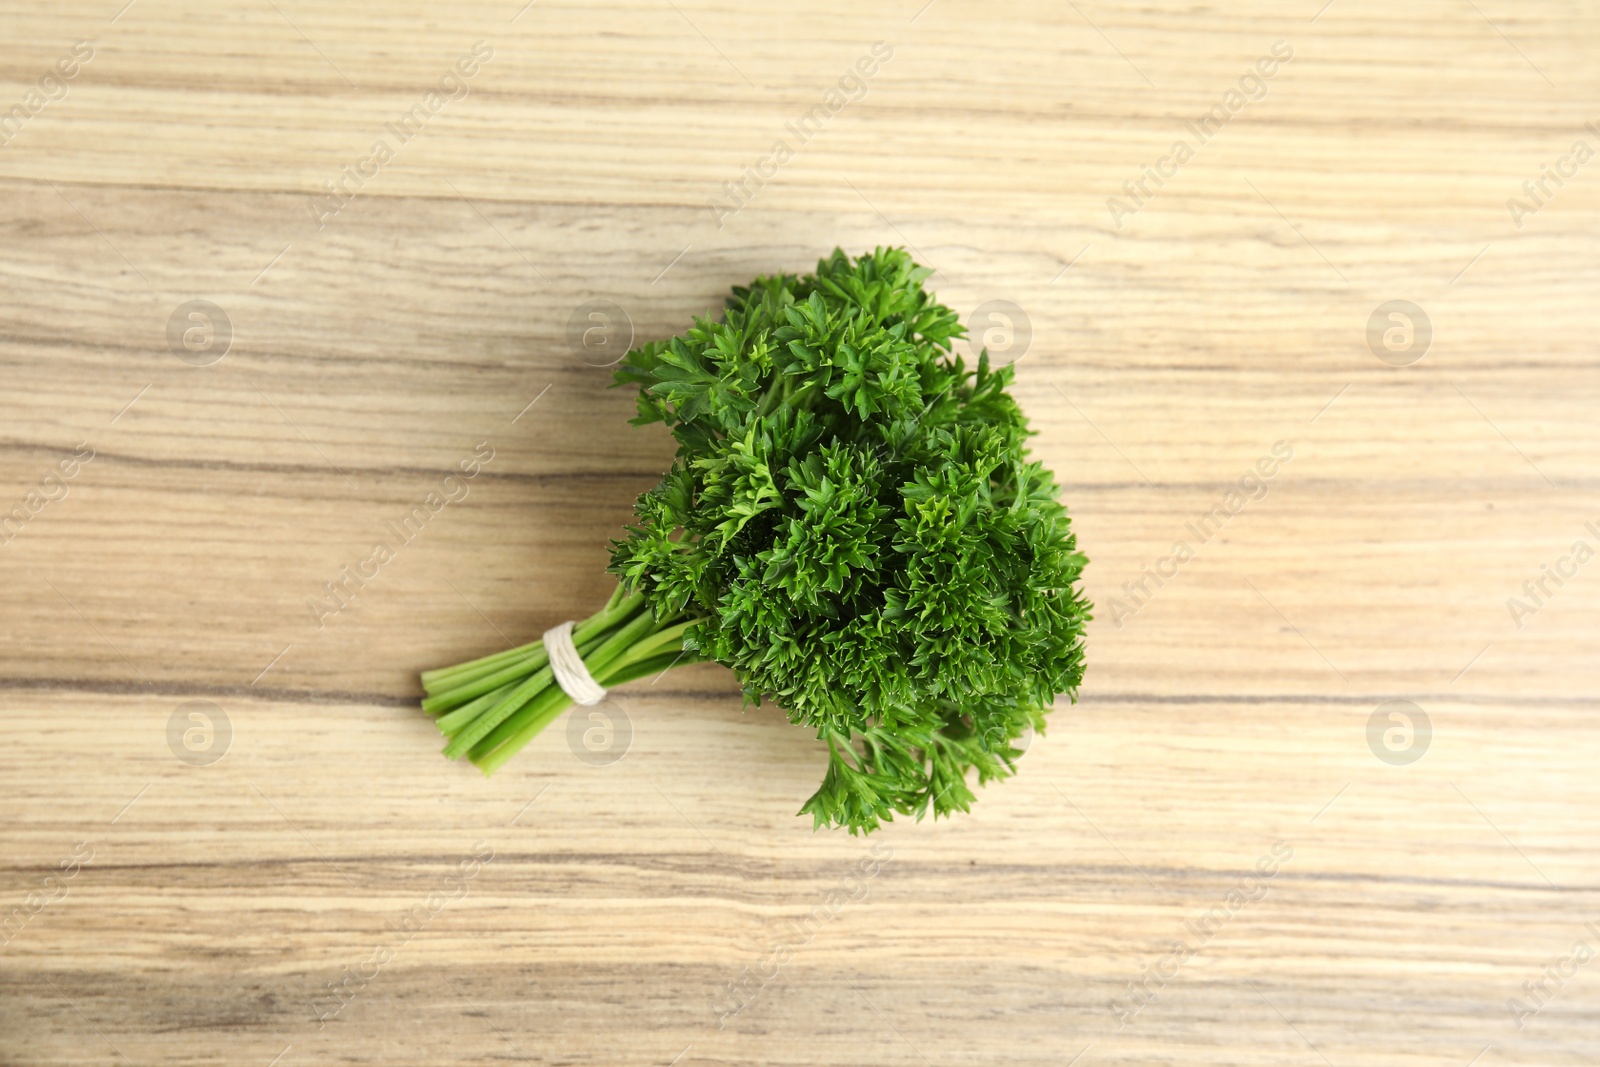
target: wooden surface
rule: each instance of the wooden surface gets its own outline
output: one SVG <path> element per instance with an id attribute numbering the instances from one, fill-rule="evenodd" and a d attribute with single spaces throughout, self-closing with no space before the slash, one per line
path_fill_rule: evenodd
<path id="1" fill-rule="evenodd" d="M 1600 39 L 1593 0 L 1110 4 L 748 5 L 662 0 L 627 5 L 196 3 L 108 3 L 0 10 L 0 105 L 18 103 L 81 38 L 95 54 L 0 150 L 0 510 L 42 504 L 1 548 L 0 913 L 0 1064 L 660 1064 L 1593 1064 L 1600 1056 L 1597 952 L 1600 562 L 1583 565 L 1517 625 L 1506 602 L 1596 532 L 1600 162 L 1588 162 L 1516 226 L 1506 201 L 1593 133 Z M 1014 781 L 984 790 L 972 816 L 852 840 L 793 817 L 824 763 L 815 743 L 771 708 L 743 712 L 730 675 L 702 665 L 615 694 L 634 736 L 620 762 L 579 761 L 560 722 L 492 781 L 446 761 L 417 701 L 416 672 L 525 640 L 607 596 L 606 545 L 672 453 L 661 428 L 629 429 L 630 400 L 567 345 L 567 319 L 586 300 L 615 301 L 641 339 L 672 333 L 752 275 L 886 243 L 910 245 L 960 313 L 1011 300 L 1033 326 L 1016 388 L 1067 491 L 1099 607 L 1081 703 L 1059 709 Z M 495 451 L 481 475 L 320 629 L 307 605 L 482 442 Z M 1108 607 L 1279 440 L 1294 459 L 1121 628 Z M 1282 40 L 1294 52 L 1252 100 L 1118 228 L 1107 206 Z M 735 216 L 707 206 L 878 42 L 894 54 Z M 310 199 L 360 160 L 480 40 L 494 56 L 319 230 Z M 1373 309 L 1402 298 L 1425 309 L 1435 337 L 1420 363 L 1389 366 L 1366 343 Z M 221 361 L 195 367 L 168 347 L 168 318 L 191 299 L 221 306 L 234 335 Z M 1415 701 L 1433 725 L 1422 759 L 1393 766 L 1368 746 L 1369 718 L 1389 699 Z M 232 728 L 224 758 L 201 767 L 167 731 L 196 699 L 219 707 Z M 1181 940 L 1195 950 L 1126 1026 L 1111 1008 Z M 45 480 L 81 443 L 95 456 L 67 481 Z M 1287 856 L 1271 878 L 1246 878 L 1275 849 Z M 749 1003 L 718 1026 L 734 982 Z M 319 1024 L 340 982 L 354 998 Z"/>

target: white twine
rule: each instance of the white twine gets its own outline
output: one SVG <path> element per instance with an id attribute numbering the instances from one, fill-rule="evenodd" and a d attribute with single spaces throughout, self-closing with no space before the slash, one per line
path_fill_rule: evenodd
<path id="1" fill-rule="evenodd" d="M 560 688 L 579 705 L 590 706 L 598 703 L 606 697 L 607 690 L 594 681 L 577 650 L 572 638 L 573 621 L 567 621 L 545 632 L 543 638 L 552 672 Z"/>

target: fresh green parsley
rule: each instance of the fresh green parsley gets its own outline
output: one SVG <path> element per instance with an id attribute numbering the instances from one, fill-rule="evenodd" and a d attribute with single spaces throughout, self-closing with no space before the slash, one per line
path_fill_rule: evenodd
<path id="1" fill-rule="evenodd" d="M 964 333 L 955 314 L 922 288 L 931 272 L 892 247 L 851 259 L 838 249 L 809 276 L 772 275 L 734 289 L 721 320 L 703 316 L 684 334 L 631 350 L 616 374 L 618 384 L 638 388 L 638 424 L 665 423 L 678 443 L 677 458 L 657 486 L 639 497 L 626 538 L 613 543 L 612 566 L 621 584 L 606 606 L 574 627 L 574 641 L 593 679 L 609 687 L 698 661 L 716 661 L 735 671 L 749 703 L 770 699 L 827 745 L 828 766 L 819 789 L 801 807 L 817 824 L 868 833 L 895 815 L 942 816 L 971 807 L 970 771 L 979 785 L 1014 774 L 1021 737 L 1045 730 L 1045 715 L 1059 693 L 1074 699 L 1084 670 L 1083 634 L 1092 609 L 1078 585 L 1084 565 L 1052 473 L 1026 457 L 1027 423 L 1008 391 L 1011 367 L 992 368 L 984 351 L 971 371 L 949 350 Z M 542 643 L 536 643 L 423 676 L 426 710 L 436 715 L 450 758 L 465 756 L 491 774 L 572 703 L 554 681 Z"/>

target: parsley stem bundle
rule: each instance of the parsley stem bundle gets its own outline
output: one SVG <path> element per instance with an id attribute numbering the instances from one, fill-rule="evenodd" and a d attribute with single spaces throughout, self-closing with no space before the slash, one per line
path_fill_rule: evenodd
<path id="1" fill-rule="evenodd" d="M 638 498 L 626 538 L 613 543 L 611 571 L 622 583 L 605 607 L 575 627 L 572 640 L 596 683 L 614 686 L 688 662 L 714 661 L 734 670 L 749 703 L 770 699 L 823 743 L 828 761 L 821 784 L 802 808 L 816 823 L 869 833 L 895 814 L 942 816 L 971 807 L 970 771 L 979 785 L 1014 774 L 1022 738 L 1045 730 L 1045 715 L 1059 694 L 1074 698 L 1084 670 L 1084 632 L 1092 608 L 1078 586 L 1085 565 L 1051 471 L 1027 458 L 1028 424 L 1008 391 L 1013 368 L 993 368 L 982 350 L 973 369 L 951 354 L 951 340 L 965 335 L 955 314 L 922 288 L 930 272 L 893 247 L 852 259 L 837 249 L 808 276 L 772 275 L 734 289 L 722 319 L 699 318 L 685 334 L 632 349 L 616 372 L 617 385 L 637 387 L 638 425 L 664 422 L 678 444 L 677 457 L 658 485 Z M 501 766 L 572 703 L 555 678 L 541 641 L 423 676 L 426 710 L 437 716 L 450 758 L 466 756 L 488 773 Z"/>
<path id="2" fill-rule="evenodd" d="M 448 668 L 423 673 L 424 710 L 436 716 L 436 724 L 448 740 L 444 752 L 451 759 L 466 756 L 487 774 L 494 771 L 529 742 L 573 702 L 557 683 L 542 640 Z M 573 627 L 572 639 L 592 678 L 602 686 L 618 685 L 662 672 L 675 665 L 700 659 L 684 647 L 683 636 L 699 620 L 682 614 L 658 620 L 642 594 L 627 595 L 620 584 L 603 608 Z"/>

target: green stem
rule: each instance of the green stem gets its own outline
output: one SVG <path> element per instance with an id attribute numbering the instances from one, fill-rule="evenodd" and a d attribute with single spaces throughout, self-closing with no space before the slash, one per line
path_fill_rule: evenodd
<path id="1" fill-rule="evenodd" d="M 442 702 L 477 695 L 498 684 L 494 683 L 469 693 L 465 691 L 488 677 L 502 678 L 509 672 L 524 668 L 524 673 L 536 670 L 548 661 L 542 640 L 452 667 L 426 672 L 422 676 L 425 692 Z M 617 591 L 601 610 L 575 626 L 573 636 L 575 643 L 580 644 L 597 634 L 602 633 L 615 623 L 631 616 L 645 604 L 642 595 L 622 597 L 620 584 Z"/>
<path id="2" fill-rule="evenodd" d="M 424 710 L 437 716 L 436 723 L 448 739 L 444 752 L 451 759 L 466 755 L 488 775 L 509 760 L 573 702 L 555 681 L 542 640 L 424 674 Z M 675 666 L 701 661 L 698 655 L 683 648 L 683 638 L 702 618 L 678 616 L 656 620 L 642 594 L 626 594 L 620 585 L 604 607 L 574 627 L 573 641 L 589 672 L 598 684 L 613 686 L 661 673 Z"/>
<path id="3" fill-rule="evenodd" d="M 614 667 L 612 672 L 605 680 L 604 684 L 615 687 L 639 679 L 662 674 L 672 668 L 703 661 L 696 653 L 680 650 L 659 655 L 652 658 L 627 665 Z"/>
<path id="4" fill-rule="evenodd" d="M 502 691 L 506 685 L 546 665 L 548 657 L 541 643 L 529 648 L 524 657 L 493 673 L 459 682 L 452 688 L 441 691 L 435 690 L 422 701 L 423 710 L 433 713 L 452 707 L 463 701 L 494 691 Z"/>
<path id="5" fill-rule="evenodd" d="M 480 720 L 466 734 L 458 735 L 446 749 L 446 755 L 455 758 L 468 751 L 475 763 L 502 745 L 515 741 L 513 750 L 493 765 L 497 766 L 532 739 L 571 700 L 558 685 L 552 685 L 553 673 L 546 667 Z M 650 612 L 645 611 L 618 630 L 593 652 L 582 657 L 592 677 L 603 670 L 635 641 L 649 633 L 656 624 Z M 481 725 L 493 716 L 494 721 Z"/>
<path id="6" fill-rule="evenodd" d="M 487 775 L 491 774 L 519 751 L 572 703 L 571 698 L 556 685 L 546 690 L 519 714 L 520 728 L 513 729 L 510 721 L 501 728 L 506 730 L 504 738 L 489 737 L 471 756 L 474 763 Z M 641 659 L 631 650 L 607 668 L 591 673 L 598 684 L 612 687 L 648 676 L 661 674 L 674 667 L 702 661 L 697 655 L 682 649 L 680 640 L 677 651 L 670 651 Z M 633 647 L 634 651 L 647 643 L 643 641 Z M 683 629 L 694 623 L 682 624 Z"/>
<path id="7" fill-rule="evenodd" d="M 458 724 L 464 724 L 486 709 L 492 706 L 511 691 L 515 687 L 515 683 L 510 682 L 490 692 L 486 693 L 447 713 L 438 717 L 435 721 L 441 732 L 451 736 L 458 731 Z M 424 710 L 428 710 L 428 703 L 423 701 Z"/>

